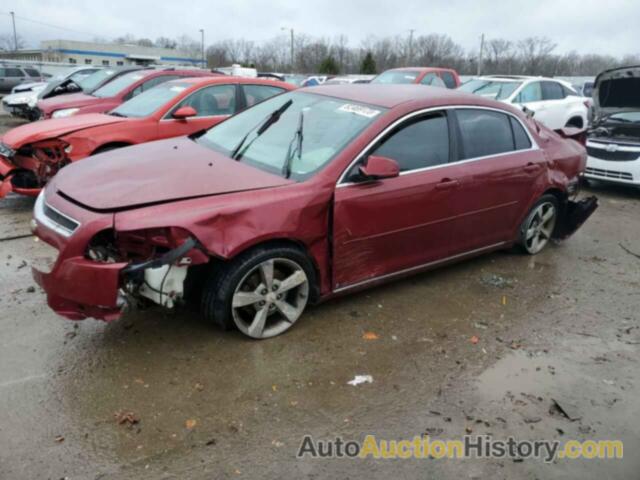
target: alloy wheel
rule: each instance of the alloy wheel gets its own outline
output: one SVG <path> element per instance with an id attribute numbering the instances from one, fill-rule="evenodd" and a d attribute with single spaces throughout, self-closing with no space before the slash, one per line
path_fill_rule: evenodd
<path id="1" fill-rule="evenodd" d="M 557 214 L 556 208 L 554 204 L 550 202 L 544 202 L 537 206 L 530 216 L 526 227 L 524 243 L 526 249 L 528 253 L 533 254 L 539 253 L 548 243 L 554 230 L 556 222 Z"/>
<path id="2" fill-rule="evenodd" d="M 299 264 L 292 260 L 284 258 L 274 258 L 266 260 L 249 270 L 239 282 L 232 297 L 232 314 L 234 322 L 240 331 L 253 338 L 260 339 L 276 336 L 290 328 L 300 317 L 308 301 L 309 291 L 309 281 L 304 270 Z"/>

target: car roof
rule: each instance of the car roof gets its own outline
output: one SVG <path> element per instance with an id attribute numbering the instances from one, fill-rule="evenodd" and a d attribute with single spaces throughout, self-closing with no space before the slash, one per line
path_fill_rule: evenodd
<path id="1" fill-rule="evenodd" d="M 385 71 L 415 71 L 424 72 L 445 71 L 454 71 L 454 70 L 450 68 L 434 67 L 397 67 L 399 68 L 395 68 L 387 70 Z"/>
<path id="2" fill-rule="evenodd" d="M 388 108 L 392 108 L 413 101 L 417 107 L 423 108 L 431 106 L 457 105 L 464 104 L 468 105 L 487 106 L 505 109 L 504 104 L 475 95 L 450 89 L 413 84 L 392 85 L 388 84 L 340 84 L 336 85 L 323 85 L 303 88 L 299 90 L 308 93 L 312 93 Z"/>
<path id="3" fill-rule="evenodd" d="M 233 76 L 223 75 L 212 75 L 208 76 L 186 77 L 172 80 L 166 83 L 187 83 L 196 86 L 208 84 L 213 84 L 242 83 L 259 84 L 276 86 L 286 88 L 294 89 L 295 87 L 285 82 L 270 78 L 250 77 Z"/>

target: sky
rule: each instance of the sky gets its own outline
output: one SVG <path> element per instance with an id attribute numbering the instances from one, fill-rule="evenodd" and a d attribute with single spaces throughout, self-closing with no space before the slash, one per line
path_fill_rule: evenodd
<path id="1" fill-rule="evenodd" d="M 281 28 L 292 28 L 297 32 L 318 37 L 332 37 L 342 34 L 348 36 L 350 46 L 356 46 L 367 36 L 408 35 L 411 28 L 416 35 L 435 33 L 447 34 L 467 50 L 477 50 L 482 32 L 489 38 L 504 38 L 515 41 L 526 36 L 547 36 L 557 44 L 556 54 L 568 52 L 610 54 L 616 56 L 640 53 L 640 30 L 632 23 L 640 18 L 640 3 L 636 0 L 518 0 L 403 0 L 399 2 L 377 2 L 370 0 L 324 0 L 314 1 L 292 0 L 191 0 L 187 1 L 139 0 L 109 0 L 105 2 L 90 2 L 74 0 L 3 0 L 0 10 L 0 35 L 12 34 L 10 10 L 16 13 L 16 28 L 29 47 L 36 48 L 40 41 L 51 39 L 91 40 L 97 36 L 109 39 L 127 34 L 154 39 L 160 36 L 175 38 L 186 34 L 199 41 L 201 28 L 205 29 L 205 44 L 230 38 L 244 38 L 258 42 L 285 34 Z M 69 30 L 43 25 L 34 21 L 55 25 Z"/>

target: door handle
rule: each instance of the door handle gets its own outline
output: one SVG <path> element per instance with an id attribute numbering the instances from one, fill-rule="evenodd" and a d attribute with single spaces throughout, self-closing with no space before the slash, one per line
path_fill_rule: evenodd
<path id="1" fill-rule="evenodd" d="M 455 188 L 459 185 L 459 181 L 447 178 L 444 178 L 434 187 L 438 190 L 444 190 L 448 189 Z"/>
<path id="2" fill-rule="evenodd" d="M 528 163 L 524 168 L 525 172 L 531 173 L 534 172 L 538 171 L 540 169 L 540 165 L 532 163 Z"/>

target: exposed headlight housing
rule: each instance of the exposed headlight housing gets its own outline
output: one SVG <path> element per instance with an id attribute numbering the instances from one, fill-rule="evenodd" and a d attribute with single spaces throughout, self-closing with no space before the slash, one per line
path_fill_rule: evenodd
<path id="1" fill-rule="evenodd" d="M 79 110 L 79 108 L 68 108 L 70 109 L 65 109 L 54 111 L 52 115 L 52 118 L 62 118 L 71 116 L 76 114 Z"/>
<path id="2" fill-rule="evenodd" d="M 26 104 L 30 101 L 30 97 L 28 96 L 21 96 L 19 97 L 13 98 L 9 100 L 8 105 L 22 104 Z"/>

